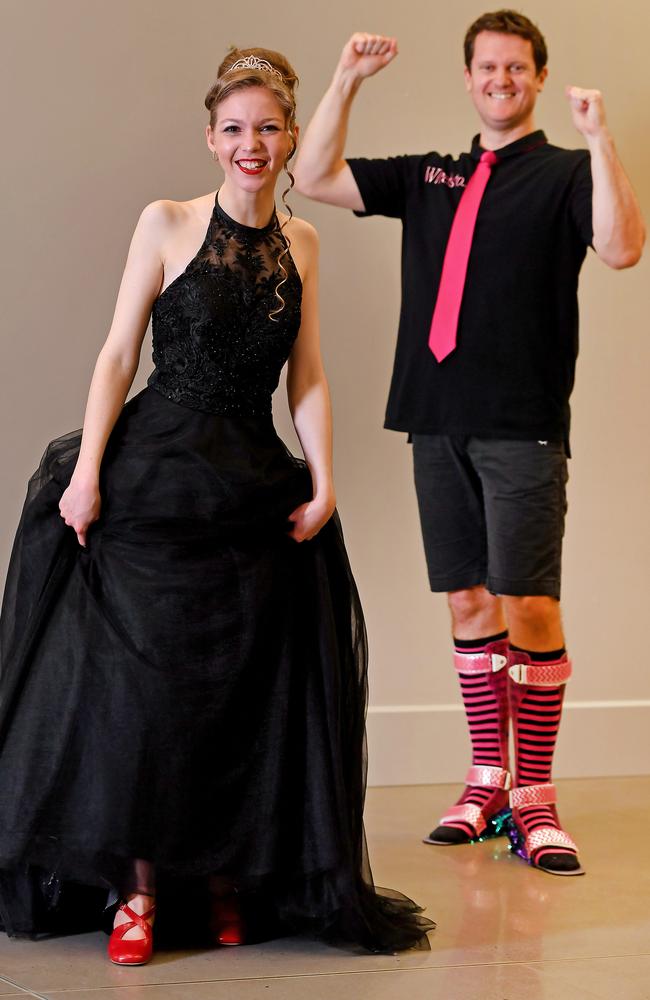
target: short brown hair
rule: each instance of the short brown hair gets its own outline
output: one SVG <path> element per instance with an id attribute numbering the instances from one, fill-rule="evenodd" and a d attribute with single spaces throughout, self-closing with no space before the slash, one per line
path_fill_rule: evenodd
<path id="1" fill-rule="evenodd" d="M 477 35 L 482 32 L 492 32 L 517 35 L 531 42 L 537 74 L 546 66 L 548 55 L 545 40 L 539 28 L 523 14 L 509 9 L 503 9 L 498 11 L 483 14 L 468 28 L 464 41 L 464 54 L 466 67 L 471 70 L 471 64 L 474 53 L 474 45 Z"/>

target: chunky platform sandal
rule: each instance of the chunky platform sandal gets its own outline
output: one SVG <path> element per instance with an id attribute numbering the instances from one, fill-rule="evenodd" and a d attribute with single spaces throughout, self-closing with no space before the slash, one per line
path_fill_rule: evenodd
<path id="1" fill-rule="evenodd" d="M 510 772 L 500 767 L 472 766 L 468 771 L 465 780 L 466 785 L 472 788 L 480 788 L 494 790 L 483 807 L 468 802 L 455 805 L 441 818 L 438 825 L 422 842 L 437 845 L 446 846 L 479 842 L 488 839 L 506 834 L 506 829 L 510 814 L 507 791 L 510 787 L 511 779 Z"/>
<path id="2" fill-rule="evenodd" d="M 554 784 L 549 784 L 525 786 L 511 790 L 510 797 L 511 815 L 507 825 L 507 832 L 513 851 L 533 867 L 554 875 L 569 876 L 585 874 L 577 855 L 578 849 L 571 837 L 559 827 L 556 808 L 556 790 Z M 533 806 L 550 807 L 558 827 L 543 825 L 544 809 L 535 812 Z M 524 819 L 521 814 L 520 807 L 528 807 Z M 561 853 L 552 851 L 554 846 L 564 849 Z"/>
<path id="3" fill-rule="evenodd" d="M 511 818 L 508 828 L 508 834 L 513 850 L 532 866 L 552 874 L 567 876 L 585 874 L 578 858 L 576 844 L 561 827 L 556 808 L 556 788 L 551 782 L 552 762 L 561 718 L 565 687 L 572 674 L 571 661 L 565 656 L 552 662 L 532 662 L 528 654 L 515 651 L 516 662 L 511 662 L 508 669 L 510 709 L 515 747 L 515 787 L 510 791 Z"/>
<path id="4" fill-rule="evenodd" d="M 466 786 L 459 800 L 441 819 L 438 826 L 424 839 L 425 843 L 448 846 L 469 843 L 505 834 L 505 822 L 509 814 L 507 791 L 511 785 L 508 767 L 508 723 L 509 713 L 507 672 L 504 668 L 511 662 L 508 642 L 504 639 L 487 644 L 482 652 L 454 651 L 454 665 L 458 676 L 472 744 L 472 765 L 467 773 Z"/>

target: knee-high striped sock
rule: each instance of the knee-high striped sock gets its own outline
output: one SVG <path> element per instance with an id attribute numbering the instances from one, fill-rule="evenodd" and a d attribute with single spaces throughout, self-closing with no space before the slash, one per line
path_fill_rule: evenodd
<path id="1" fill-rule="evenodd" d="M 505 685 L 505 676 L 498 678 L 504 682 L 495 687 L 492 682 L 494 676 L 489 673 L 478 673 L 466 672 L 460 667 L 458 673 L 462 696 L 467 719 L 472 749 L 472 765 L 504 767 L 504 745 L 507 740 L 507 719 L 502 717 L 500 692 Z M 454 651 L 461 656 L 469 654 L 484 653 L 488 645 L 507 639 L 507 631 L 473 642 L 454 639 Z"/>
<path id="2" fill-rule="evenodd" d="M 506 669 L 495 671 L 491 668 L 476 670 L 477 659 L 483 654 L 507 653 L 507 631 L 471 641 L 454 640 L 455 659 L 472 747 L 472 768 L 508 769 L 508 706 Z M 481 810 L 484 817 L 488 817 L 502 809 L 507 800 L 504 788 L 477 784 L 466 786 L 456 806 L 474 806 Z M 470 839 L 478 833 L 471 822 L 461 818 L 445 819 L 443 827 L 452 827 Z M 431 838 L 440 841 L 440 827 L 438 827 Z"/>
<path id="3" fill-rule="evenodd" d="M 551 784 L 553 758 L 561 717 L 565 688 L 564 684 L 537 686 L 529 684 L 511 686 L 513 724 L 515 745 L 515 787 Z M 532 804 L 519 807 L 517 811 L 527 837 L 542 828 L 561 829 L 555 804 Z M 513 653 L 525 653 L 532 667 L 566 663 L 566 652 L 564 648 L 545 653 L 523 650 L 515 646 L 511 646 Z M 544 855 L 575 855 L 576 851 L 560 846 L 538 849 L 533 860 L 540 861 Z"/>

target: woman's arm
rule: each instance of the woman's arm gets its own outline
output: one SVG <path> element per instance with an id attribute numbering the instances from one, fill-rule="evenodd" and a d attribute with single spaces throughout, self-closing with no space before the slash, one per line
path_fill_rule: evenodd
<path id="1" fill-rule="evenodd" d="M 107 441 L 123 405 L 137 369 L 142 342 L 147 328 L 153 302 L 159 292 L 163 279 L 163 265 L 161 251 L 165 231 L 169 223 L 169 203 L 155 202 L 145 208 L 135 229 L 117 299 L 113 320 L 106 341 L 101 350 L 95 367 L 87 401 L 80 452 L 70 484 L 61 498 L 60 511 L 65 523 L 75 529 L 80 545 L 85 546 L 87 529 L 100 515 L 99 471 Z"/>
<path id="2" fill-rule="evenodd" d="M 330 518 L 336 506 L 332 469 L 332 427 L 329 391 L 320 353 L 318 307 L 318 237 L 314 228 L 299 219 L 293 222 L 292 254 L 301 274 L 303 285 L 301 327 L 289 359 L 287 382 L 288 401 L 294 425 L 312 478 L 313 490 L 312 500 L 298 507 L 290 516 L 293 526 L 290 535 L 298 542 L 312 538 Z"/>

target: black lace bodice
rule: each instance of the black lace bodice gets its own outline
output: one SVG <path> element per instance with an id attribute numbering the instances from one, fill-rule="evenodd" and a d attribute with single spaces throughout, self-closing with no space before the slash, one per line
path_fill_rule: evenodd
<path id="1" fill-rule="evenodd" d="M 271 398 L 300 327 L 301 281 L 291 256 L 286 252 L 280 265 L 279 258 L 286 245 L 276 214 L 265 228 L 248 227 L 230 218 L 216 201 L 204 243 L 188 266 L 158 297 L 152 310 L 154 371 L 147 384 L 171 400 L 189 407 L 226 416 L 257 416 L 271 413 Z M 278 290 L 286 303 L 280 313 L 272 313 L 280 303 L 274 291 L 284 276 L 282 266 L 286 269 L 287 279 Z"/>

